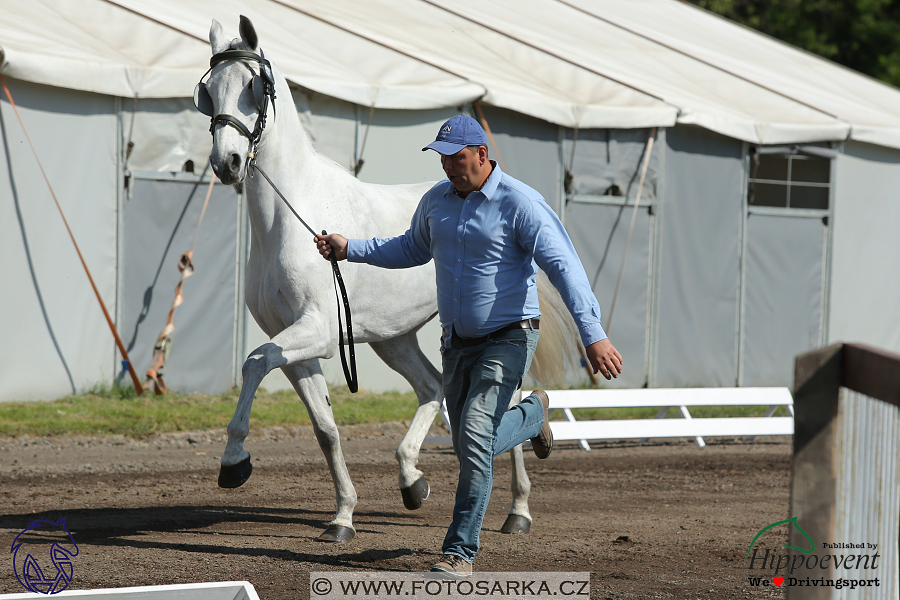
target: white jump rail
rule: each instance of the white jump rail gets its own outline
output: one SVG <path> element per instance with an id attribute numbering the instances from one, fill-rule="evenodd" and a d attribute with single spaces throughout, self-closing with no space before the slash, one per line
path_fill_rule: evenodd
<path id="1" fill-rule="evenodd" d="M 761 435 L 794 435 L 793 399 L 788 388 L 779 387 L 761 388 L 700 388 L 547 390 L 551 411 L 561 409 L 567 420 L 550 422 L 555 441 L 579 440 L 582 448 L 589 450 L 588 440 L 669 438 L 674 437 L 694 437 L 699 446 L 705 446 L 704 437 L 753 437 Z M 577 420 L 571 410 L 591 408 L 631 408 L 636 407 L 661 407 L 654 419 L 594 420 Z M 693 418 L 688 408 L 700 406 L 768 406 L 763 417 Z M 772 417 L 779 406 L 785 406 L 791 417 Z M 677 408 L 683 419 L 669 419 L 664 418 L 672 408 Z M 523 390 L 523 398 L 531 392 Z"/>

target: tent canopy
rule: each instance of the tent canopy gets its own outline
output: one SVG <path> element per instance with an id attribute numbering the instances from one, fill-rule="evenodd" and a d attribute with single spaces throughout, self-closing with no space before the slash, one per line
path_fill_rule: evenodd
<path id="1" fill-rule="evenodd" d="M 0 5 L 3 16 L 0 27 L 0 72 L 16 79 L 64 88 L 122 97 L 181 97 L 190 95 L 199 76 L 198 67 L 208 62 L 209 44 L 103 0 L 35 0 L 27 2 L 1 0 Z"/>
<path id="2" fill-rule="evenodd" d="M 900 91 L 677 0 L 463 0 L 447 5 L 433 0 L 256 0 L 250 4 L 236 0 L 37 0 L 28 2 L 0 0 L 5 17 L 0 26 L 0 67 L 3 73 L 22 80 L 123 97 L 189 97 L 209 61 L 208 32 L 213 17 L 235 34 L 240 13 L 252 19 L 264 50 L 294 84 L 368 108 L 423 109 L 455 106 L 478 100 L 570 128 L 633 128 L 692 123 L 733 138 L 757 144 L 783 144 L 853 139 L 900 149 Z"/>

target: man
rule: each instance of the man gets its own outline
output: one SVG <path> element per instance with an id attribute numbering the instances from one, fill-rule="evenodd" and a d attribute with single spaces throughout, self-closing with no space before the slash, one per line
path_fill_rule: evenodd
<path id="1" fill-rule="evenodd" d="M 546 459 L 553 447 L 547 395 L 539 389 L 510 410 L 508 405 L 529 367 L 538 338 L 540 313 L 536 288 L 537 266 L 543 269 L 560 292 L 576 322 L 592 368 L 609 379 L 621 373 L 622 359 L 601 328 L 599 307 L 582 266 L 559 219 L 536 191 L 501 171 L 494 161 L 489 161 L 485 131 L 473 118 L 459 114 L 443 124 L 435 141 L 422 149 L 438 151 L 446 177 L 422 197 L 406 234 L 389 239 L 349 240 L 336 234 L 315 237 L 320 254 L 390 268 L 407 268 L 435 260 L 439 315 L 442 327 L 443 389 L 450 422 L 453 445 L 460 467 L 453 518 L 443 544 L 443 558 L 431 569 L 453 577 L 469 577 L 472 572 L 472 564 L 479 547 L 479 534 L 491 491 L 493 458 L 530 438 L 535 455 Z"/>

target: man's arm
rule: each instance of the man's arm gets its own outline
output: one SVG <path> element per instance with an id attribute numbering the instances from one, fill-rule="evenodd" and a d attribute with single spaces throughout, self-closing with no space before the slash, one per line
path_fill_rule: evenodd
<path id="1" fill-rule="evenodd" d="M 600 372 L 607 380 L 618 377 L 622 370 L 624 361 L 603 330 L 600 321 L 600 308 L 590 286 L 587 276 L 568 235 L 558 218 L 544 201 L 529 204 L 520 215 L 518 230 L 522 243 L 531 248 L 538 266 L 543 269 L 559 292 L 575 321 L 586 351 L 586 357 L 594 373 Z"/>
<path id="2" fill-rule="evenodd" d="M 320 254 L 328 261 L 333 251 L 336 260 L 348 260 L 352 262 L 362 262 L 385 268 L 406 268 L 424 264 L 431 260 L 428 232 L 424 215 L 425 211 L 423 198 L 412 217 L 410 227 L 403 235 L 391 238 L 375 238 L 368 240 L 354 239 L 350 240 L 339 234 L 318 235 L 313 238 Z"/>

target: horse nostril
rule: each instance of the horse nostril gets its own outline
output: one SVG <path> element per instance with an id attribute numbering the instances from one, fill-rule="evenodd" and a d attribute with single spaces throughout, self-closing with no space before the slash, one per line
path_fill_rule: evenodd
<path id="1" fill-rule="evenodd" d="M 233 153 L 230 158 L 229 164 L 229 168 L 232 173 L 239 173 L 242 163 L 241 157 L 237 153 Z"/>

